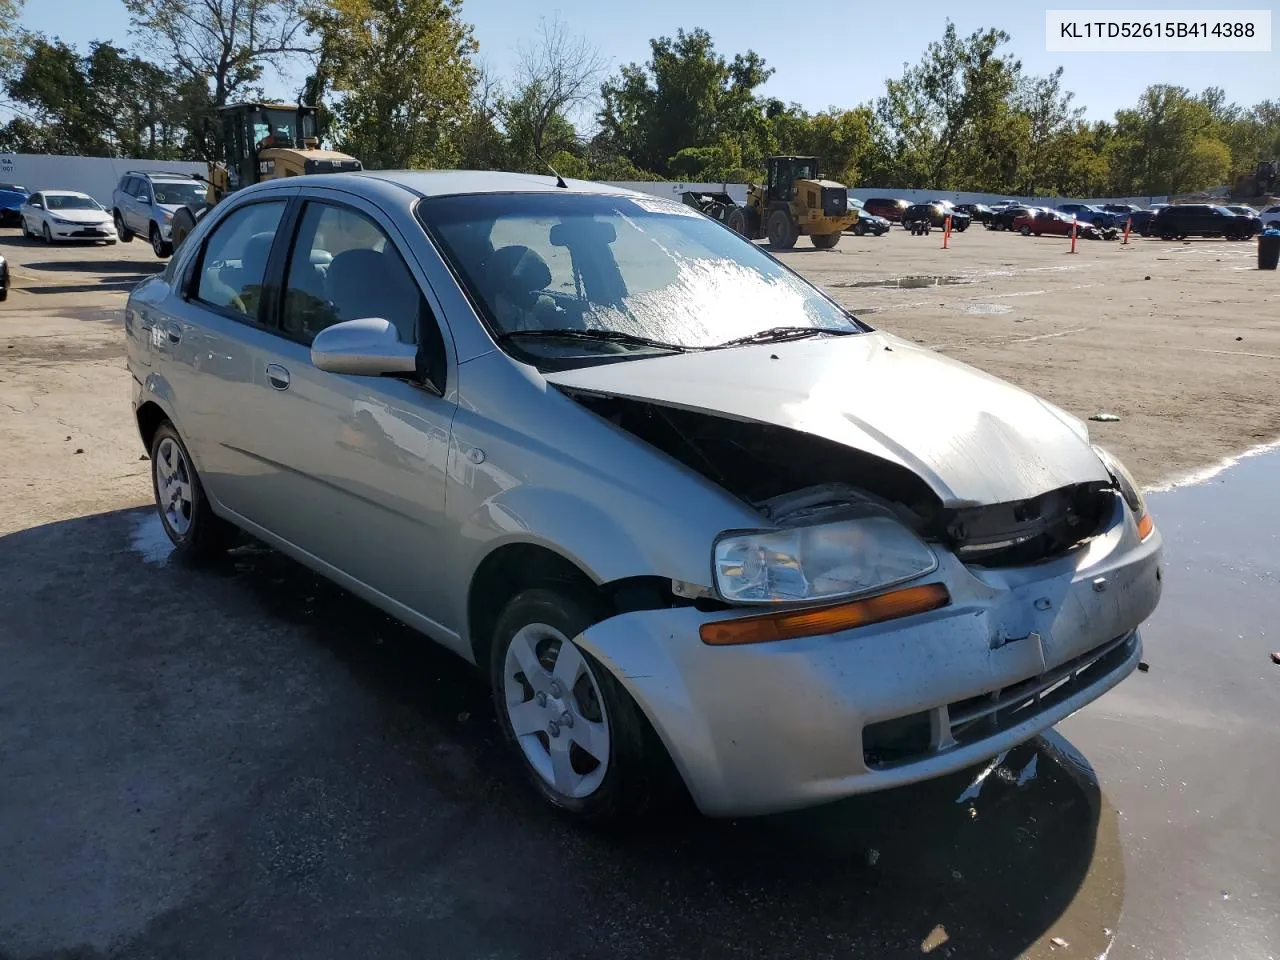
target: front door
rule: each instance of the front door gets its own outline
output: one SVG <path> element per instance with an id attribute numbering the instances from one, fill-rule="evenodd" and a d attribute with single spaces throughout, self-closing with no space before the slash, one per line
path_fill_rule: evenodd
<path id="1" fill-rule="evenodd" d="M 283 247 L 271 270 L 282 274 L 280 306 L 267 331 L 255 332 L 248 383 L 241 385 L 245 414 L 237 425 L 238 456 L 254 461 L 258 479 L 244 485 L 236 500 L 245 518 L 333 569 L 439 626 L 439 638 L 458 629 L 445 612 L 452 606 L 442 587 L 449 559 L 439 553 L 445 514 L 446 469 L 454 403 L 443 398 L 450 376 L 444 338 L 422 285 L 408 266 L 403 237 L 375 206 L 349 195 L 313 190 L 298 210 L 291 247 Z M 309 345 L 317 333 L 336 322 L 378 316 L 397 326 L 402 341 L 419 344 L 427 377 L 366 377 L 328 373 L 312 366 Z"/>

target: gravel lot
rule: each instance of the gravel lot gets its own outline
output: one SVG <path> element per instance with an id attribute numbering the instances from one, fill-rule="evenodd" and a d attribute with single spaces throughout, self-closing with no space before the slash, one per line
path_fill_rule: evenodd
<path id="1" fill-rule="evenodd" d="M 1170 545 L 1166 597 L 1145 636 L 1151 672 L 1135 676 L 1051 734 L 1004 757 L 975 788 L 976 772 L 793 816 L 710 823 L 685 813 L 624 838 L 571 830 L 536 804 L 505 758 L 484 688 L 468 667 L 275 553 L 245 547 L 212 572 L 174 565 L 150 511 L 148 474 L 130 417 L 119 317 L 128 285 L 163 266 L 144 244 L 48 248 L 0 234 L 17 285 L 0 313 L 0 724 L 0 958 L 430 957 L 434 958 L 757 957 L 1266 957 L 1280 938 L 1275 796 L 1280 795 L 1280 668 L 1269 663 L 1280 606 L 1280 518 L 1274 504 L 1277 455 L 1256 456 L 1208 483 L 1155 496 L 1152 507 Z M 1123 419 L 1090 426 L 1149 483 L 1176 476 L 1280 435 L 1280 275 L 1251 272 L 1252 244 L 1082 243 L 1073 258 L 1062 241 L 969 230 L 942 252 L 938 234 L 914 239 L 897 229 L 884 238 L 845 238 L 834 252 L 793 251 L 784 258 L 873 322 L 1027 386 L 1081 416 L 1105 410 Z M 902 277 L 960 278 L 937 286 L 883 286 Z"/>

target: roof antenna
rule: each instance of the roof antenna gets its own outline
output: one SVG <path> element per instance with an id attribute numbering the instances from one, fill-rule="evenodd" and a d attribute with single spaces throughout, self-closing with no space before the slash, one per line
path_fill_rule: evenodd
<path id="1" fill-rule="evenodd" d="M 568 186 L 561 175 L 554 169 L 554 167 L 535 150 L 535 156 L 539 161 L 545 165 L 556 178 L 556 184 L 557 188 L 561 188 L 568 189 Z"/>

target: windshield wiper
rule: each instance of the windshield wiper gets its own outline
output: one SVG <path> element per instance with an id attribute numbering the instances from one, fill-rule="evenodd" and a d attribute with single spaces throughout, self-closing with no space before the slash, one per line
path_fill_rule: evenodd
<path id="1" fill-rule="evenodd" d="M 498 338 L 501 343 L 517 338 L 529 338 L 610 342 L 679 352 L 683 352 L 693 348 L 678 345 L 620 331 L 599 329 L 552 328 L 554 329 L 537 329 L 515 330 L 502 333 Z"/>
<path id="2" fill-rule="evenodd" d="M 757 343 L 778 342 L 795 339 L 799 339 L 826 334 L 842 336 L 860 333 L 858 329 L 839 329 L 819 327 L 779 326 L 765 329 L 743 337 L 733 339 L 717 345 L 719 347 Z"/>

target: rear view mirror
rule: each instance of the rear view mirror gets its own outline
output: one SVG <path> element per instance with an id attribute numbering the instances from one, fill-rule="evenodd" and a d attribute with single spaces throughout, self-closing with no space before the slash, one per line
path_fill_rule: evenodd
<path id="1" fill-rule="evenodd" d="M 548 233 L 552 246 L 572 248 L 576 245 L 593 246 L 612 244 L 616 239 L 616 231 L 612 223 L 574 218 L 568 221 L 555 224 Z"/>
<path id="2" fill-rule="evenodd" d="M 364 376 L 378 376 L 390 374 L 413 374 L 417 368 L 417 349 L 415 345 L 400 342 L 394 325 L 382 318 L 361 318 L 335 324 L 324 329 L 314 337 L 311 347 L 311 361 L 317 369 L 335 373 Z"/>

